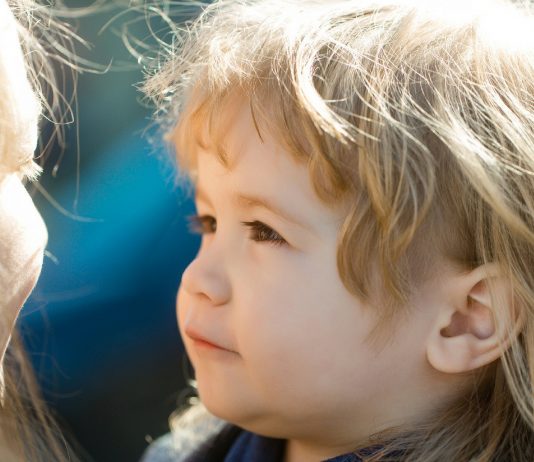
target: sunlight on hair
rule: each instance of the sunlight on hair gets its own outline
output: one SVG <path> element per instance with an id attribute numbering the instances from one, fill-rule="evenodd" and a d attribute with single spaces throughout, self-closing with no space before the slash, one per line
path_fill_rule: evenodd
<path id="1" fill-rule="evenodd" d="M 510 50 L 515 50 L 532 44 L 533 36 L 530 17 L 519 14 L 516 8 L 500 0 L 451 0 L 445 3 L 439 2 L 431 2 L 427 0 L 406 0 L 406 4 L 416 8 L 433 18 L 439 19 L 442 23 L 452 27 L 461 27 L 473 23 L 477 23 L 478 34 L 484 42 L 492 44 L 498 48 Z M 526 8 L 532 5 L 529 1 L 524 2 Z"/>
<path id="2" fill-rule="evenodd" d="M 532 1 L 454 0 L 218 0 L 205 6 L 198 19 L 175 27 L 171 43 L 147 70 L 148 78 L 143 89 L 156 105 L 155 118 L 163 133 L 172 133 L 178 165 L 195 183 L 195 158 L 207 127 L 212 145 L 224 145 L 229 97 L 237 92 L 248 101 L 257 123 L 307 166 L 317 195 L 330 205 L 345 201 L 348 209 L 340 230 L 336 264 L 344 286 L 359 299 L 372 302 L 379 291 L 381 320 L 392 321 L 408 311 L 410 298 L 421 284 L 436 276 L 435 258 L 444 256 L 465 272 L 489 264 L 496 264 L 513 289 L 513 303 L 525 320 L 519 333 L 509 334 L 510 344 L 502 342 L 502 357 L 480 372 L 474 394 L 451 404 L 439 416 L 385 442 L 392 448 L 410 449 L 410 461 L 422 462 L 507 460 L 517 462 L 530 461 L 534 442 L 534 272 L 534 157 L 534 57 Z M 495 320 L 502 329 L 509 324 L 504 313 Z"/>
<path id="3" fill-rule="evenodd" d="M 509 7 L 501 8 L 498 14 L 487 15 L 480 20 L 479 32 L 483 40 L 504 51 L 511 52 L 527 49 L 533 45 L 534 41 L 534 34 L 532 28 L 532 18 L 528 15 L 521 15 L 514 9 Z"/>
<path id="4" fill-rule="evenodd" d="M 524 38 L 533 36 L 527 28 L 528 23 L 524 20 L 524 16 L 520 16 L 515 8 L 500 0 L 451 0 L 445 3 L 439 2 L 431 2 L 423 0 L 406 0 L 406 4 L 413 7 L 435 19 L 439 19 L 443 23 L 455 27 L 466 25 L 472 23 L 477 23 L 480 31 L 488 34 L 488 38 L 499 43 L 506 42 L 506 38 L 513 37 L 516 42 L 518 29 L 525 32 Z M 525 2 L 528 8 L 529 2 Z"/>

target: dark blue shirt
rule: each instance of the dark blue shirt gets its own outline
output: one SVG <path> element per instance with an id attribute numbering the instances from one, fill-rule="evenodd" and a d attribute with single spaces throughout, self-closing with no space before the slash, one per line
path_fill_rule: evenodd
<path id="1" fill-rule="evenodd" d="M 270 438 L 261 436 L 238 428 L 230 425 L 214 438 L 208 441 L 188 458 L 186 462 L 282 462 L 284 456 L 285 440 Z M 361 462 L 361 460 L 356 454 L 346 454 L 325 460 L 324 462 Z"/>

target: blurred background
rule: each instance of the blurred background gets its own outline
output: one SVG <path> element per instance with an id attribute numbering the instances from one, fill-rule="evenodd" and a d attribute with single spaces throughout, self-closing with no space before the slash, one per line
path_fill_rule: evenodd
<path id="1" fill-rule="evenodd" d="M 77 443 L 86 460 L 122 462 L 137 461 L 150 440 L 168 431 L 168 417 L 182 399 L 185 377 L 189 374 L 176 324 L 175 296 L 181 273 L 196 251 L 198 240 L 187 233 L 186 218 L 193 210 L 192 202 L 176 184 L 174 168 L 169 153 L 155 147 L 147 140 L 158 135 L 150 127 L 151 109 L 144 106 L 136 86 L 142 79 L 141 69 L 120 38 L 124 22 L 133 18 L 112 3 L 95 4 L 93 15 L 69 21 L 82 37 L 92 45 L 90 49 L 78 48 L 79 56 L 110 69 L 106 72 L 83 72 L 77 76 L 77 84 L 70 78 L 65 81 L 67 95 L 76 90 L 75 121 L 65 127 L 65 149 L 56 144 L 52 149 L 40 182 L 44 191 L 33 190 L 33 197 L 48 226 L 49 240 L 42 275 L 36 289 L 24 308 L 19 325 L 45 397 L 68 437 Z M 132 24 L 129 31 L 142 38 L 147 25 L 140 21 Z M 90 3 L 79 1 L 68 5 L 78 7 Z"/>

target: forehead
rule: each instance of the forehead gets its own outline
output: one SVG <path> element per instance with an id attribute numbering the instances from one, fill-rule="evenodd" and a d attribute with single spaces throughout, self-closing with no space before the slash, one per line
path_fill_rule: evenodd
<path id="1" fill-rule="evenodd" d="M 227 148 L 231 144 L 235 155 L 246 141 L 256 140 L 256 134 L 260 141 L 283 147 L 288 154 L 305 164 L 310 156 L 311 146 L 304 141 L 306 130 L 301 126 L 307 123 L 297 116 L 294 106 L 279 104 L 284 100 L 283 95 L 265 88 L 245 89 L 224 93 L 207 93 L 194 89 L 169 137 L 173 142 L 180 167 L 186 172 L 194 175 L 196 160 L 199 149 L 209 150 L 215 153 L 225 165 L 231 161 Z M 242 135 L 246 133 L 251 135 L 245 140 Z M 292 121 L 290 127 L 287 123 L 288 119 Z"/>
<path id="2" fill-rule="evenodd" d="M 193 178 L 197 192 L 197 197 L 206 202 L 205 198 L 210 198 L 211 203 L 223 198 L 233 204 L 253 206 L 262 203 L 269 203 L 271 210 L 284 211 L 279 214 L 320 234 L 326 225 L 330 230 L 333 222 L 337 226 L 344 212 L 321 201 L 314 189 L 306 162 L 290 154 L 284 146 L 267 130 L 260 130 L 249 107 L 246 103 L 229 108 L 230 117 L 225 120 L 227 130 L 220 146 L 214 145 L 196 148 Z M 217 149 L 224 149 L 223 155 Z"/>
<path id="3" fill-rule="evenodd" d="M 306 163 L 292 156 L 271 132 L 262 125 L 261 129 L 248 101 L 241 99 L 231 99 L 217 112 L 211 113 L 217 115 L 217 120 L 211 122 L 207 120 L 198 121 L 197 125 L 184 130 L 192 139 L 194 146 L 188 145 L 189 149 L 184 152 L 180 152 L 181 145 L 177 144 L 178 157 L 187 156 L 193 175 L 198 174 L 199 160 L 211 157 L 221 174 L 226 173 L 233 176 L 256 178 L 260 184 L 273 182 L 279 184 L 293 179 L 292 183 L 296 184 L 302 189 L 308 189 L 310 181 Z"/>

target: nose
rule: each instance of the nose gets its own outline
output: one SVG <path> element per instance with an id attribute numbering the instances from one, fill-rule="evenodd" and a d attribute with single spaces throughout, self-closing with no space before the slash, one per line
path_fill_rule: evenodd
<path id="1" fill-rule="evenodd" d="M 187 267 L 182 276 L 181 289 L 194 297 L 205 298 L 214 306 L 225 304 L 231 297 L 231 287 L 223 256 L 219 250 L 215 247 L 215 242 L 211 242 L 209 246 L 202 246 L 197 256 Z"/>

